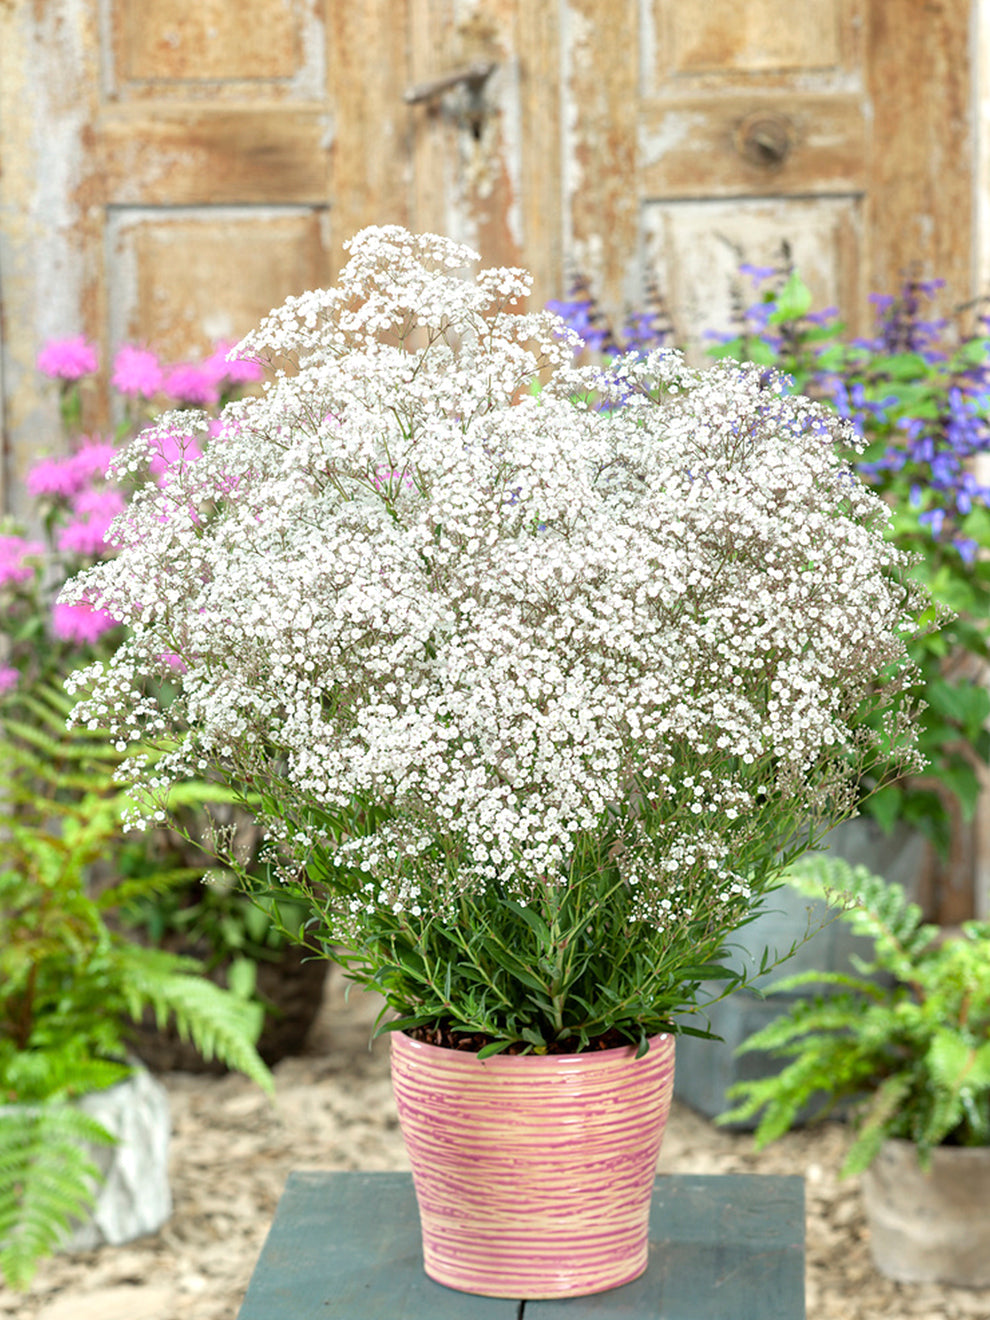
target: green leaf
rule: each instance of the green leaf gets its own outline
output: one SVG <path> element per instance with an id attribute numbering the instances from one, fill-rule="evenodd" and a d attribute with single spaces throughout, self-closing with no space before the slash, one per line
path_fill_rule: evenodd
<path id="1" fill-rule="evenodd" d="M 530 928 L 536 935 L 543 949 L 548 950 L 553 947 L 553 940 L 549 929 L 544 921 L 532 907 L 525 905 L 507 897 L 504 901 L 507 908 L 517 914 Z"/>
<path id="2" fill-rule="evenodd" d="M 893 830 L 902 813 L 903 795 L 901 788 L 891 784 L 873 792 L 863 803 L 864 810 L 877 821 L 883 831 L 889 836 Z"/>
<path id="3" fill-rule="evenodd" d="M 478 1051 L 477 1056 L 479 1062 L 483 1060 L 503 1052 L 509 1048 L 514 1042 L 507 1040 L 498 1040 L 487 1044 Z"/>
<path id="4" fill-rule="evenodd" d="M 539 980 L 526 966 L 492 941 L 487 948 L 488 955 L 515 979 L 531 989 L 547 994 L 551 994 L 551 988 L 546 982 Z"/>
<path id="5" fill-rule="evenodd" d="M 812 307 L 812 293 L 797 271 L 792 270 L 776 299 L 777 310 L 768 317 L 770 323 L 776 325 L 798 320 L 805 316 Z"/>

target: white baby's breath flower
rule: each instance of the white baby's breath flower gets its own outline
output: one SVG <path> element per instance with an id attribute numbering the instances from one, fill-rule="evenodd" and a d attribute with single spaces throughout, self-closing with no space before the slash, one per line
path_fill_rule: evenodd
<path id="1" fill-rule="evenodd" d="M 889 711 L 898 737 L 897 686 L 912 609 L 897 553 L 882 538 L 886 509 L 834 456 L 850 429 L 811 401 L 785 396 L 763 370 L 728 361 L 694 372 L 672 351 L 618 362 L 606 372 L 572 367 L 573 337 L 554 316 L 511 311 L 530 286 L 525 273 L 500 269 L 461 279 L 477 255 L 449 240 L 383 225 L 358 235 L 337 287 L 291 297 L 238 347 L 273 367 L 263 395 L 229 404 L 211 441 L 205 418 L 165 417 L 120 462 L 130 473 L 176 427 L 203 445 L 204 454 L 140 489 L 114 529 L 121 550 L 67 587 L 65 600 L 89 596 L 131 627 L 114 659 L 78 676 L 76 721 L 109 727 L 120 748 L 157 743 L 160 788 L 212 765 L 231 784 L 272 790 L 268 837 L 287 855 L 322 848 L 332 863 L 361 877 L 340 907 L 345 924 L 378 907 L 417 914 L 443 908 L 459 887 L 501 884 L 525 903 L 534 880 L 563 872 L 582 834 L 617 830 L 620 866 L 645 920 L 687 920 L 706 876 L 716 903 L 734 911 L 749 892 L 730 869 L 771 819 L 813 820 L 849 808 L 851 785 L 877 737 L 863 723 L 863 710 Z M 364 802 L 387 818 L 375 833 L 343 834 L 326 822 Z"/>

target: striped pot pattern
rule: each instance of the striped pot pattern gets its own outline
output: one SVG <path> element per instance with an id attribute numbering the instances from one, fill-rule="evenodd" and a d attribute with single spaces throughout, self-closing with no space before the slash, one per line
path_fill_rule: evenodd
<path id="1" fill-rule="evenodd" d="M 556 1298 L 597 1293 L 631 1281 L 646 1269 L 649 1207 L 657 1160 L 673 1092 L 674 1037 L 655 1036 L 646 1055 L 637 1061 L 633 1047 L 569 1055 L 493 1056 L 480 1062 L 474 1054 L 431 1046 L 394 1031 L 391 1037 L 391 1068 L 400 1123 L 410 1159 L 421 1221 L 425 1272 L 438 1283 L 473 1294 L 520 1299 Z"/>

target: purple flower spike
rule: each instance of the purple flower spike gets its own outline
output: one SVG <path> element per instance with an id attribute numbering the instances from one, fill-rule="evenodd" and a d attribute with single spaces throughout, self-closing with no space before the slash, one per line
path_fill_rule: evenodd
<path id="1" fill-rule="evenodd" d="M 977 541 L 971 538 L 963 537 L 955 537 L 952 542 L 963 560 L 966 564 L 970 565 L 975 562 L 979 547 Z"/>
<path id="2" fill-rule="evenodd" d="M 738 268 L 740 273 L 748 277 L 754 285 L 758 285 L 773 277 L 779 273 L 775 266 L 762 266 L 750 263 L 741 263 Z"/>
<path id="3" fill-rule="evenodd" d="M 924 512 L 919 515 L 919 523 L 929 526 L 933 536 L 937 538 L 941 533 L 945 517 L 945 511 L 941 508 L 935 508 Z"/>

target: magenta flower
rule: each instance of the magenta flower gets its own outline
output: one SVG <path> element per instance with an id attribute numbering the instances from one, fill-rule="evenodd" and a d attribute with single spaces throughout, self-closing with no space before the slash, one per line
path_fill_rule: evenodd
<path id="1" fill-rule="evenodd" d="M 17 669 L 7 666 L 0 666 L 0 696 L 14 689 L 18 684 L 20 675 Z"/>
<path id="2" fill-rule="evenodd" d="M 67 382 L 73 382 L 88 374 L 94 373 L 99 368 L 96 347 L 80 335 L 69 339 L 48 341 L 39 354 L 37 360 L 37 368 L 46 375 Z"/>
<path id="3" fill-rule="evenodd" d="M 115 452 L 113 442 L 84 437 L 80 448 L 73 454 L 65 457 L 42 459 L 29 470 L 26 483 L 29 493 L 35 497 L 44 496 L 63 499 L 70 499 L 86 488 L 94 477 L 103 477 Z"/>
<path id="4" fill-rule="evenodd" d="M 219 398 L 219 391 L 214 374 L 205 364 L 186 363 L 177 365 L 169 369 L 166 374 L 164 384 L 165 391 L 174 399 L 181 404 L 205 407 L 215 404 Z"/>
<path id="5" fill-rule="evenodd" d="M 56 544 L 59 551 L 87 556 L 101 555 L 106 549 L 106 535 L 114 519 L 125 507 L 124 497 L 117 489 L 99 490 L 90 489 L 82 492 L 73 503 L 73 509 L 80 516 L 77 520 L 66 524 L 57 533 Z"/>
<path id="6" fill-rule="evenodd" d="M 42 459 L 28 471 L 26 482 L 28 492 L 35 497 L 45 496 L 66 499 L 77 493 L 83 483 L 82 479 L 73 464 L 72 457 Z"/>
<path id="7" fill-rule="evenodd" d="M 53 607 L 52 620 L 52 630 L 55 636 L 63 640 L 84 645 L 92 645 L 105 633 L 119 624 L 107 611 L 95 609 L 84 603 L 72 605 L 58 603 Z"/>
<path id="8" fill-rule="evenodd" d="M 228 342 L 220 342 L 202 365 L 210 372 L 215 383 L 222 388 L 224 383 L 235 386 L 257 382 L 262 379 L 264 373 L 261 365 L 255 361 L 239 358 L 227 359 L 227 355 L 234 345 Z"/>
<path id="9" fill-rule="evenodd" d="M 29 557 L 45 555 L 45 548 L 41 543 L 29 541 L 17 535 L 2 535 L 0 539 L 0 586 L 10 583 L 15 584 L 22 584 L 32 580 L 35 570 L 31 565 L 25 562 Z"/>
<path id="10" fill-rule="evenodd" d="M 74 469 L 82 478 L 104 478 L 111 461 L 117 452 L 114 442 L 93 437 L 84 437 L 79 448 L 71 459 Z"/>
<path id="11" fill-rule="evenodd" d="M 152 351 L 125 344 L 120 347 L 115 358 L 111 384 L 123 394 L 149 399 L 162 388 L 164 373 L 156 355 Z"/>

